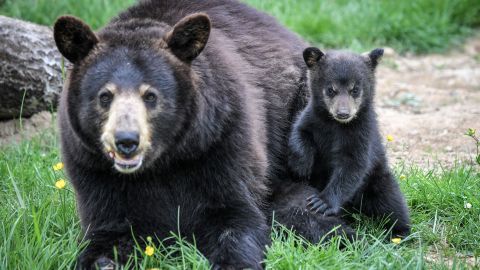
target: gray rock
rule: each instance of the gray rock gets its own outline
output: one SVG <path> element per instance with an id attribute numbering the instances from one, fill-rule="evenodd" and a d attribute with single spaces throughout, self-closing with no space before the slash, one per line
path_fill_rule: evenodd
<path id="1" fill-rule="evenodd" d="M 48 110 L 46 111 L 55 110 L 57 103 L 58 96 L 62 88 L 61 63 L 61 55 L 57 50 L 53 38 L 53 33 L 50 28 L 23 21 L 2 16 L 0 16 L 0 120 L 22 117 L 28 117 L 38 112 Z"/>

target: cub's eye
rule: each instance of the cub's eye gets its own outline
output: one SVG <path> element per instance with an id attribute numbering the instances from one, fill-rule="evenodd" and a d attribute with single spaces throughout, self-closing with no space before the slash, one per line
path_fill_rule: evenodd
<path id="1" fill-rule="evenodd" d="M 336 95 L 336 91 L 332 88 L 334 87 L 329 87 L 327 90 L 327 95 L 332 97 Z"/>
<path id="2" fill-rule="evenodd" d="M 152 103 L 150 102 L 155 102 L 157 98 L 156 94 L 152 92 L 147 92 L 143 97 L 144 101 L 148 102 Z"/>
<path id="3" fill-rule="evenodd" d="M 359 94 L 359 90 L 357 86 L 356 86 L 350 91 L 351 95 L 356 96 Z"/>
<path id="4" fill-rule="evenodd" d="M 107 104 L 111 102 L 113 98 L 113 94 L 111 92 L 107 91 L 104 92 L 99 95 L 99 99 L 102 104 Z"/>

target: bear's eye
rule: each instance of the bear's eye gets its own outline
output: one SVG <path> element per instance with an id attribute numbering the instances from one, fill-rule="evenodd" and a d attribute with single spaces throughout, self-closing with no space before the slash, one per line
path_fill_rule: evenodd
<path id="1" fill-rule="evenodd" d="M 113 94 L 111 92 L 107 91 L 104 92 L 99 95 L 99 99 L 101 103 L 105 105 L 111 102 L 113 98 Z"/>
<path id="2" fill-rule="evenodd" d="M 350 92 L 352 96 L 358 96 L 359 92 L 359 89 L 356 85 Z"/>
<path id="3" fill-rule="evenodd" d="M 335 96 L 336 95 L 336 91 L 332 88 L 334 87 L 329 87 L 327 90 L 327 95 L 331 97 Z"/>
<path id="4" fill-rule="evenodd" d="M 144 101 L 151 103 L 156 101 L 157 97 L 155 93 L 151 92 L 147 92 L 143 97 Z"/>

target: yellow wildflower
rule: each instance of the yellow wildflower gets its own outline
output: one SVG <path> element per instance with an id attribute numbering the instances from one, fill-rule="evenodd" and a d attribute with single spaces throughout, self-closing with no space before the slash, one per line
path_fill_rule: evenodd
<path id="1" fill-rule="evenodd" d="M 403 181 L 404 180 L 406 179 L 406 176 L 402 174 L 402 175 L 399 176 L 399 179 Z"/>
<path id="2" fill-rule="evenodd" d="M 401 238 L 393 238 L 391 239 L 392 243 L 396 244 L 400 244 L 401 242 Z"/>
<path id="3" fill-rule="evenodd" d="M 61 189 L 65 188 L 66 184 L 66 181 L 63 179 L 58 179 L 60 180 L 56 181 L 55 186 L 57 189 Z"/>
<path id="4" fill-rule="evenodd" d="M 145 254 L 148 256 L 152 256 L 153 255 L 155 250 L 154 251 L 154 247 L 150 246 L 146 246 L 145 250 Z"/>
<path id="5" fill-rule="evenodd" d="M 390 142 L 394 141 L 394 140 L 393 136 L 389 134 L 389 135 L 386 136 L 387 141 Z"/>
<path id="6" fill-rule="evenodd" d="M 58 171 L 63 169 L 64 165 L 63 162 L 60 162 L 56 164 L 53 166 L 54 171 Z"/>
<path id="7" fill-rule="evenodd" d="M 152 237 L 151 236 L 147 236 L 147 239 L 146 237 L 147 242 L 150 242 L 148 243 L 152 242 Z"/>

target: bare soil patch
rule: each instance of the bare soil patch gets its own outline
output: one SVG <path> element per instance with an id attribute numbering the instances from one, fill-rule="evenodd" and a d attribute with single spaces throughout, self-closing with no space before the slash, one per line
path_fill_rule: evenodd
<path id="1" fill-rule="evenodd" d="M 427 166 L 439 161 L 444 165 L 450 165 L 457 161 L 470 161 L 475 151 L 473 140 L 463 134 L 469 128 L 474 128 L 480 131 L 480 35 L 476 35 L 461 48 L 442 55 L 436 54 L 421 56 L 399 56 L 390 50 L 386 50 L 386 55 L 377 73 L 377 110 L 382 132 L 385 136 L 392 135 L 395 141 L 387 143 L 391 163 L 403 161 L 407 164 L 415 164 L 423 166 Z"/>
<path id="2" fill-rule="evenodd" d="M 27 139 L 41 132 L 44 132 L 47 128 L 51 128 L 55 123 L 52 113 L 45 111 L 38 113 L 29 118 L 25 118 L 20 121 L 19 119 L 15 119 L 6 121 L 0 121 L 0 146 L 13 143 L 18 143 L 23 139 Z"/>

